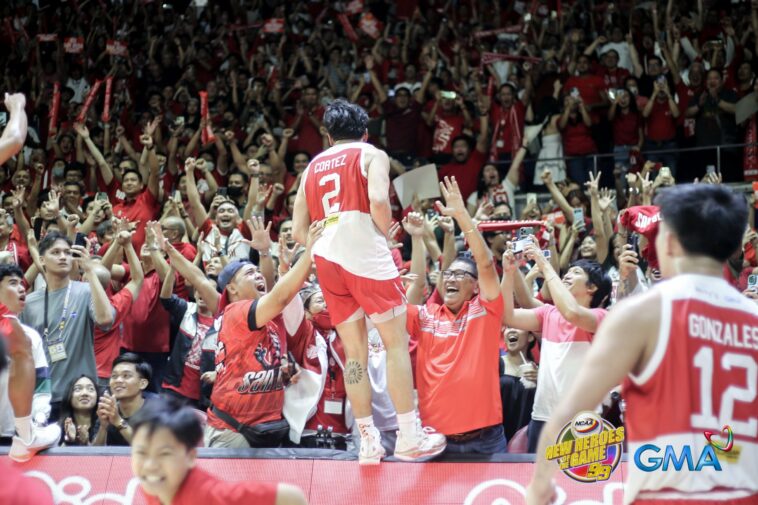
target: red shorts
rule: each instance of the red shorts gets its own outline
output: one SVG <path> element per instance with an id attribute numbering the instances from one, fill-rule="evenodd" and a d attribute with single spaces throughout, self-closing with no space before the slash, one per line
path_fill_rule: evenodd
<path id="1" fill-rule="evenodd" d="M 405 308 L 407 302 L 401 281 L 399 276 L 393 279 L 383 280 L 376 280 L 358 276 L 347 271 L 337 264 L 315 255 L 314 260 L 317 270 L 319 283 L 333 324 L 337 325 L 345 321 L 361 309 L 369 316 L 381 315 L 399 307 Z"/>

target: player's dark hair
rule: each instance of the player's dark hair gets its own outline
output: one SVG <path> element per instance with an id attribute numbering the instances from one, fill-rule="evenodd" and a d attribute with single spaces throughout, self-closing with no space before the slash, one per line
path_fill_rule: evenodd
<path id="1" fill-rule="evenodd" d="M 52 248 L 55 242 L 61 240 L 67 243 L 69 247 L 73 245 L 71 241 L 65 234 L 55 231 L 45 234 L 38 246 L 39 255 L 41 256 L 45 254 L 48 250 Z"/>
<path id="2" fill-rule="evenodd" d="M 356 139 L 361 139 L 367 130 L 368 116 L 364 109 L 343 99 L 337 99 L 328 105 L 324 114 L 323 122 L 329 134 L 334 141 Z"/>
<path id="3" fill-rule="evenodd" d="M 748 210 L 744 196 L 733 191 L 725 186 L 705 184 L 683 184 L 669 187 L 659 191 L 654 203 L 659 206 L 662 220 L 675 234 L 687 253 L 709 257 L 720 262 L 724 262 L 741 247 L 742 237 L 747 226 Z"/>
<path id="4" fill-rule="evenodd" d="M 171 398 L 159 398 L 146 403 L 129 421 L 130 426 L 135 434 L 144 428 L 148 430 L 148 437 L 152 437 L 155 432 L 162 428 L 168 429 L 177 440 L 189 450 L 196 448 L 203 436 L 203 428 L 199 417 L 193 408 L 182 405 L 179 400 Z"/>
<path id="5" fill-rule="evenodd" d="M 0 264 L 0 283 L 7 277 L 17 277 L 23 280 L 24 278 L 24 274 L 20 267 L 15 264 Z"/>
<path id="6" fill-rule="evenodd" d="M 137 353 L 127 352 L 115 358 L 111 366 L 115 368 L 118 364 L 127 363 L 133 364 L 138 374 L 149 383 L 152 379 L 152 369 L 151 365 L 141 358 Z"/>
<path id="7" fill-rule="evenodd" d="M 612 287 L 612 283 L 610 277 L 606 274 L 601 265 L 597 261 L 591 260 L 579 260 L 572 263 L 571 267 L 578 267 L 582 269 L 588 277 L 588 284 L 596 287 L 597 289 L 593 295 L 590 304 L 590 308 L 595 308 L 600 307 L 604 308 L 608 306 L 610 302 L 610 295 Z"/>

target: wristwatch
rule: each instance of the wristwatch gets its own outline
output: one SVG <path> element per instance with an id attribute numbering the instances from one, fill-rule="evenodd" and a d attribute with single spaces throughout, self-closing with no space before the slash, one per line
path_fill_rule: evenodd
<path id="1" fill-rule="evenodd" d="M 119 432 L 120 431 L 121 431 L 128 428 L 129 426 L 127 422 L 127 421 L 122 418 L 118 424 L 116 426 Z"/>

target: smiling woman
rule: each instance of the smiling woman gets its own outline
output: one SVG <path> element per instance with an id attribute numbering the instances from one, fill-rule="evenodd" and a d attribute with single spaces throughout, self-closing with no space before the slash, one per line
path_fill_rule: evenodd
<path id="1" fill-rule="evenodd" d="M 90 445 L 99 427 L 99 422 L 96 412 L 100 396 L 94 379 L 87 375 L 81 375 L 71 383 L 62 402 L 61 407 L 60 425 L 63 433 L 64 439 L 63 445 Z"/>

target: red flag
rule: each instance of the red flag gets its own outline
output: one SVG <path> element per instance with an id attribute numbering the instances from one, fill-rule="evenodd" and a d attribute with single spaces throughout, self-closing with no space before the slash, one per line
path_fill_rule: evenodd
<path id="1" fill-rule="evenodd" d="M 103 82 L 102 80 L 97 80 L 93 86 L 90 90 L 86 98 L 83 106 L 77 118 L 77 122 L 82 123 L 86 120 L 86 115 Z"/>
<path id="2" fill-rule="evenodd" d="M 341 24 L 345 35 L 351 42 L 357 42 L 359 38 L 357 34 L 351 24 L 345 13 L 341 13 L 337 15 L 337 17 Z"/>
<path id="3" fill-rule="evenodd" d="M 64 40 L 64 52 L 71 54 L 79 54 L 83 52 L 84 44 L 84 37 L 65 37 Z"/>
<path id="4" fill-rule="evenodd" d="M 112 86 L 113 76 L 106 77 L 105 84 L 106 82 L 105 93 L 104 106 L 101 118 L 104 122 L 110 122 L 110 110 L 112 91 Z"/>
<path id="5" fill-rule="evenodd" d="M 285 29 L 285 22 L 284 18 L 270 18 L 264 23 L 263 28 L 263 33 L 270 33 L 275 34 L 280 33 L 284 33 Z"/>
<path id="6" fill-rule="evenodd" d="M 60 83 L 55 81 L 53 91 L 53 98 L 49 114 L 49 122 L 48 135 L 53 137 L 57 127 L 57 122 L 60 105 L 61 96 L 60 89 Z"/>

